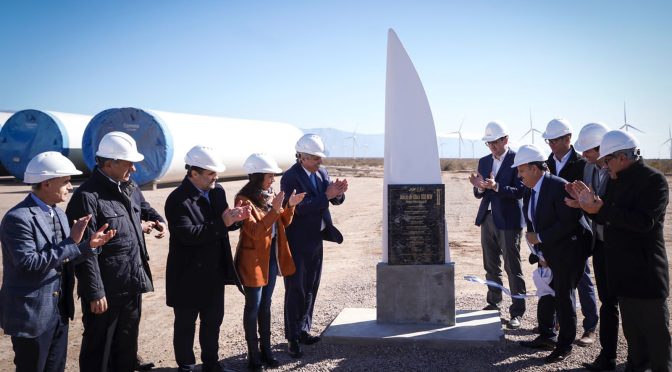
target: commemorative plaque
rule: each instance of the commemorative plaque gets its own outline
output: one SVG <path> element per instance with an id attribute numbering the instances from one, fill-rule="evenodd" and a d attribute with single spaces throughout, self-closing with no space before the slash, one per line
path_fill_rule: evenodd
<path id="1" fill-rule="evenodd" d="M 388 185 L 388 264 L 393 265 L 436 265 L 445 264 L 445 186 L 441 184 L 422 184 L 418 185 Z"/>

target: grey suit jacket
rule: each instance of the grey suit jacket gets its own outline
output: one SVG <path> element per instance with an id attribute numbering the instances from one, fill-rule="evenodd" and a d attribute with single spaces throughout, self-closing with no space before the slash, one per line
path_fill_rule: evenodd
<path id="1" fill-rule="evenodd" d="M 608 171 L 605 169 L 600 169 L 596 164 L 587 163 L 584 169 L 583 182 L 596 192 L 597 195 L 602 197 L 605 195 L 606 189 L 609 179 Z M 602 241 L 604 240 L 604 226 L 596 223 L 586 216 L 586 218 L 590 223 L 594 234 L 593 238 Z M 603 177 L 599 177 L 601 173 Z"/>
<path id="2" fill-rule="evenodd" d="M 0 291 L 0 326 L 6 334 L 19 337 L 37 337 L 47 330 L 55 315 L 59 314 L 58 304 L 60 296 L 69 296 L 72 300 L 72 288 L 62 293 L 61 284 L 63 265 L 85 255 L 91 255 L 99 251 L 90 249 L 87 240 L 76 245 L 70 237 L 70 229 L 65 213 L 58 207 L 53 208 L 62 226 L 63 236 L 68 237 L 57 244 L 53 244 L 53 233 L 48 217 L 29 195 L 23 201 L 8 211 L 0 224 L 0 239 L 3 263 L 3 282 Z"/>

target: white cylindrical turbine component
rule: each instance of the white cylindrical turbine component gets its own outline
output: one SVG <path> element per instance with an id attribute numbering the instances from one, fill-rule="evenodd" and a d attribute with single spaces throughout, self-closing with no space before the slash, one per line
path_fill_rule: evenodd
<path id="1" fill-rule="evenodd" d="M 56 151 L 69 158 L 79 170 L 86 171 L 82 155 L 81 141 L 84 130 L 92 116 L 57 112 L 29 109 L 16 112 L 7 120 L 0 131 L 0 145 L 2 149 L 0 153 L 0 160 L 10 174 L 22 180 L 27 165 L 33 157 L 40 153 L 48 151 Z"/>
<path id="2" fill-rule="evenodd" d="M 90 122 L 86 129 L 82 140 L 84 159 L 90 170 L 95 164 L 95 153 L 101 138 L 110 131 L 124 131 L 135 139 L 140 153 L 146 157 L 143 161 L 136 163 L 137 172 L 131 177 L 140 185 L 152 182 L 167 183 L 181 181 L 186 174 L 184 157 L 193 146 L 200 145 L 210 147 L 220 154 L 226 169 L 220 176 L 225 178 L 245 176 L 246 173 L 242 166 L 249 154 L 263 152 L 272 156 L 284 170 L 288 168 L 295 162 L 294 144 L 303 134 L 298 128 L 285 123 L 271 122 L 145 110 L 134 108 L 117 108 L 106 110 L 96 115 Z"/>

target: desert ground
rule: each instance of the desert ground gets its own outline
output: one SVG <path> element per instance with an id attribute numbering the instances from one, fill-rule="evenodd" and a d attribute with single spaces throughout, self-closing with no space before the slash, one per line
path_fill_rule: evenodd
<path id="1" fill-rule="evenodd" d="M 599 351 L 599 344 L 586 348 L 576 346 L 572 355 L 562 363 L 544 365 L 541 359 L 548 352 L 538 352 L 518 346 L 517 341 L 534 338 L 532 330 L 536 323 L 536 298 L 528 300 L 522 328 L 518 330 L 504 330 L 505 338 L 499 345 L 453 351 L 423 348 L 413 344 L 388 346 L 333 345 L 323 342 L 304 347 L 304 358 L 292 360 L 286 352 L 286 342 L 283 337 L 283 308 L 284 286 L 279 279 L 273 298 L 273 342 L 276 355 L 282 364 L 278 370 L 325 371 L 380 371 L 438 370 L 462 371 L 521 370 L 528 371 L 581 369 L 581 363 L 594 360 Z M 376 165 L 352 167 L 334 165 L 331 170 L 332 177 L 347 177 L 350 187 L 343 205 L 330 207 L 335 223 L 346 238 L 342 245 L 325 242 L 325 255 L 321 286 L 317 299 L 313 332 L 320 335 L 345 307 L 375 308 L 376 304 L 376 264 L 381 260 L 382 206 L 382 167 Z M 485 286 L 462 280 L 466 274 L 484 277 L 479 239 L 479 228 L 473 224 L 478 205 L 467 179 L 468 172 L 451 172 L 442 175 L 446 188 L 446 214 L 452 259 L 456 268 L 456 309 L 461 310 L 475 310 L 485 306 Z M 168 248 L 168 237 L 159 240 L 147 235 L 147 240 L 155 291 L 144 295 L 138 352 L 147 360 L 153 361 L 159 371 L 175 370 L 176 366 L 172 350 L 173 312 L 165 303 L 165 267 Z M 228 368 L 243 371 L 246 367 L 246 347 L 242 327 L 243 297 L 234 286 L 227 286 L 226 290 L 225 316 L 220 335 L 220 362 Z M 0 182 L 0 217 L 26 196 L 29 187 L 6 179 Z M 81 312 L 78 308 L 74 319 L 71 323 L 67 367 L 67 371 L 76 371 L 82 331 Z M 10 338 L 3 334 L 0 338 L 0 371 L 13 370 L 13 353 Z M 164 202 L 172 186 L 144 192 L 146 199 L 163 214 Z M 244 181 L 222 182 L 229 200 L 243 186 Z M 626 356 L 626 342 L 620 334 L 618 368 L 623 370 Z M 533 266 L 523 262 L 529 292 L 534 290 L 531 278 Z M 671 235 L 669 209 L 664 236 L 669 250 Z M 233 247 L 238 239 L 238 231 L 231 234 Z M 579 313 L 579 334 L 583 316 Z M 196 340 L 196 354 L 199 361 L 199 348 Z M 527 248 L 523 247 L 523 256 L 527 257 Z M 504 309 L 511 303 L 505 298 Z M 503 311 L 503 317 L 508 319 L 508 311 Z"/>

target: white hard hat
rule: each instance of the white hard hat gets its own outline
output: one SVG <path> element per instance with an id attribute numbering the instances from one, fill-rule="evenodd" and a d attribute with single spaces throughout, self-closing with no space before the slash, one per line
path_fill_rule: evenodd
<path id="1" fill-rule="evenodd" d="M 639 145 L 637 140 L 630 133 L 620 130 L 613 130 L 606 133 L 603 138 L 600 144 L 600 157 L 597 159 L 601 159 L 608 155 L 612 154 L 617 151 L 629 149 L 638 148 Z"/>
<path id="2" fill-rule="evenodd" d="M 546 161 L 546 158 L 539 148 L 532 144 L 528 145 L 524 145 L 519 148 L 514 158 L 514 161 L 511 167 L 514 168 L 520 165 L 526 164 L 534 162 L 542 162 Z"/>
<path id="3" fill-rule="evenodd" d="M 53 151 L 49 151 L 38 154 L 30 160 L 24 173 L 24 183 L 31 184 L 35 184 L 54 178 L 76 175 L 80 175 L 83 173 L 76 169 L 75 165 L 67 158 L 58 152 Z"/>
<path id="4" fill-rule="evenodd" d="M 117 160 L 124 160 L 132 162 L 141 162 L 145 157 L 137 151 L 136 141 L 131 136 L 126 133 L 118 131 L 110 132 L 104 135 L 98 146 L 98 151 L 96 152 L 96 156 Z"/>
<path id="5" fill-rule="evenodd" d="M 504 123 L 497 121 L 492 121 L 486 125 L 485 132 L 483 139 L 483 141 L 490 142 L 506 136 L 509 134 Z"/>
<path id="6" fill-rule="evenodd" d="M 226 168 L 221 159 L 221 156 L 212 148 L 200 145 L 196 145 L 188 151 L 185 157 L 185 163 L 190 166 L 194 166 L 216 172 L 224 172 Z"/>
<path id="7" fill-rule="evenodd" d="M 546 129 L 541 136 L 545 139 L 555 139 L 572 133 L 571 125 L 568 120 L 564 119 L 553 119 L 547 124 Z"/>
<path id="8" fill-rule="evenodd" d="M 297 142 L 295 146 L 295 150 L 300 153 L 305 153 L 321 157 L 322 158 L 326 158 L 325 152 L 325 148 L 324 144 L 322 140 L 319 135 L 308 133 L 301 137 Z"/>
<path id="9" fill-rule="evenodd" d="M 590 123 L 584 126 L 579 133 L 579 135 L 574 145 L 575 149 L 580 152 L 583 152 L 595 148 L 599 146 L 605 133 L 609 132 L 609 128 L 605 125 L 601 123 L 597 122 L 598 123 Z"/>
<path id="10" fill-rule="evenodd" d="M 249 174 L 258 173 L 272 173 L 274 174 L 283 172 L 277 163 L 270 155 L 262 153 L 254 153 L 247 158 L 243 165 L 244 171 Z"/>

